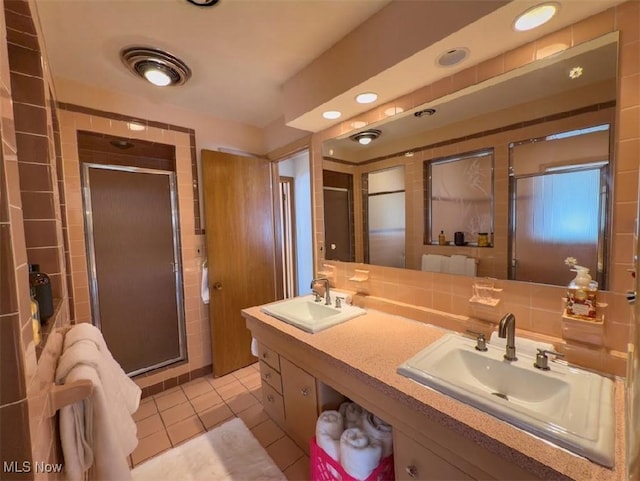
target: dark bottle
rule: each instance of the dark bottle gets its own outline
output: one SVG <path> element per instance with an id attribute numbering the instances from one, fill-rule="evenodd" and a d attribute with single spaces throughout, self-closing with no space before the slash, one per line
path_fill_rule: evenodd
<path id="1" fill-rule="evenodd" d="M 35 298 L 38 303 L 41 322 L 44 324 L 53 314 L 54 310 L 53 298 L 51 284 L 49 277 L 45 273 L 39 272 L 39 264 L 29 264 L 29 283 L 35 294 Z"/>

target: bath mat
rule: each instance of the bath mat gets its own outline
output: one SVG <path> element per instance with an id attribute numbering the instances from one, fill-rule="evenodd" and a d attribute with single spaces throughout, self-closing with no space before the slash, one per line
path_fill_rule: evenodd
<path id="1" fill-rule="evenodd" d="M 224 424 L 139 465 L 132 470 L 133 481 L 240 481 L 259 480 L 266 481 L 287 479 L 240 418 L 236 418 Z"/>

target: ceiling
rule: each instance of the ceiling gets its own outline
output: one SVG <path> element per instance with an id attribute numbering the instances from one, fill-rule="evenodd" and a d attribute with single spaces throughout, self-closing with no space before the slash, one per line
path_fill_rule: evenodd
<path id="1" fill-rule="evenodd" d="M 280 85 L 391 0 L 221 0 L 218 5 L 207 8 L 195 6 L 184 0 L 45 0 L 36 3 L 47 55 L 53 75 L 100 87 L 145 97 L 157 102 L 165 102 L 216 117 L 262 127 L 282 115 Z M 136 43 L 164 49 L 186 62 L 193 72 L 192 78 L 182 87 L 160 89 L 138 79 L 123 66 L 119 58 L 119 50 Z"/>
<path id="2" fill-rule="evenodd" d="M 356 27 L 387 5 L 392 0 L 223 0 L 212 8 L 197 7 L 182 0 L 46 0 L 35 3 L 48 59 L 54 79 L 62 78 L 173 105 L 215 117 L 262 128 L 283 115 L 282 85 Z M 453 72 L 433 69 L 433 56 L 450 46 L 471 46 L 473 63 L 537 37 L 546 31 L 552 31 L 610 7 L 621 0 L 600 0 L 596 2 L 561 1 L 560 18 L 536 32 L 517 34 L 509 28 L 515 12 L 520 12 L 537 2 L 533 0 L 516 0 L 511 3 L 440 42 L 370 79 L 371 87 L 380 93 L 381 101 L 395 98 L 426 83 L 433 77 L 448 75 Z M 122 65 L 118 55 L 121 47 L 142 44 L 167 50 L 186 62 L 193 71 L 193 77 L 183 87 L 156 88 L 137 78 Z M 354 104 L 351 90 L 368 87 L 366 82 L 335 98 L 348 118 L 371 107 Z M 330 126 L 330 121 L 316 121 L 319 107 L 306 116 L 313 119 L 293 126 L 314 131 Z M 420 75 L 416 75 L 416 62 L 420 64 Z M 477 27 L 488 34 L 477 35 Z M 490 29 L 492 23 L 502 27 Z"/>

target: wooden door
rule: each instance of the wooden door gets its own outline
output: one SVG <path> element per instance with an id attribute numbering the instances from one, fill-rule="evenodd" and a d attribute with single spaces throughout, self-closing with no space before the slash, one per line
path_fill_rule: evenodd
<path id="1" fill-rule="evenodd" d="M 209 313 L 211 328 L 212 355 L 214 376 L 221 376 L 255 362 L 255 358 L 250 353 L 251 335 L 240 313 L 241 309 L 270 302 L 276 299 L 275 288 L 275 234 L 274 229 L 271 164 L 267 160 L 202 150 L 202 165 L 205 218 L 206 246 L 208 261 L 210 298 Z"/>

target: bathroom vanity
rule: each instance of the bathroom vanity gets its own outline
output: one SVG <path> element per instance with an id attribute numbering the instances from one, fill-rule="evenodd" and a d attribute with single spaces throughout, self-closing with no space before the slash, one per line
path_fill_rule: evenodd
<path id="1" fill-rule="evenodd" d="M 394 430 L 394 454 L 396 479 L 442 480 L 447 479 L 531 479 L 624 480 L 624 383 L 617 380 L 615 388 L 615 468 L 608 469 L 547 442 L 466 404 L 417 383 L 396 373 L 398 366 L 444 335 L 446 330 L 409 319 L 371 310 L 364 315 L 316 334 L 308 333 L 266 314 L 258 306 L 242 310 L 247 326 L 260 345 L 260 362 L 265 410 L 291 437 L 305 447 L 313 434 L 317 416 L 323 409 L 336 407 L 344 395 L 391 424 Z"/>

